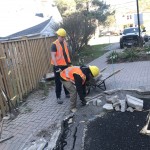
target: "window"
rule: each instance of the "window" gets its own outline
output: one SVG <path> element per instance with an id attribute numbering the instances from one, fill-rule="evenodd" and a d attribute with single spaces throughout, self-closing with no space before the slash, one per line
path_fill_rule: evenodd
<path id="1" fill-rule="evenodd" d="M 132 19 L 132 15 L 130 15 L 130 19 Z"/>

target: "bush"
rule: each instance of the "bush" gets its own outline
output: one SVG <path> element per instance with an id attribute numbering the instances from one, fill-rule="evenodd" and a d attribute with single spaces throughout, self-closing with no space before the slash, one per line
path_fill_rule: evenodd
<path id="1" fill-rule="evenodd" d="M 123 54 L 124 56 L 123 55 L 124 59 L 125 59 L 129 61 L 130 62 L 131 61 L 132 62 L 138 58 L 139 58 L 139 53 L 133 48 L 129 49 L 125 49 Z"/>
<path id="2" fill-rule="evenodd" d="M 69 16 L 65 18 L 64 19 L 64 23 L 63 21 L 62 27 L 66 29 L 67 33 L 68 42 L 70 46 L 71 46 L 73 51 L 78 51 L 85 45 L 86 45 L 93 34 L 95 30 L 96 27 L 95 24 L 93 24 L 89 18 L 81 12 L 79 13 L 74 13 Z"/>
<path id="3" fill-rule="evenodd" d="M 119 56 L 121 54 L 115 51 L 114 51 L 108 55 L 107 60 L 109 63 L 114 63 L 118 62 Z"/>
<path id="4" fill-rule="evenodd" d="M 107 59 L 107 63 L 111 64 L 112 63 L 120 63 L 127 62 L 142 61 L 149 61 L 150 59 L 150 46 L 148 46 L 146 47 L 141 48 L 137 47 L 128 48 L 121 52 L 118 52 L 114 51 L 110 54 L 108 55 Z"/>

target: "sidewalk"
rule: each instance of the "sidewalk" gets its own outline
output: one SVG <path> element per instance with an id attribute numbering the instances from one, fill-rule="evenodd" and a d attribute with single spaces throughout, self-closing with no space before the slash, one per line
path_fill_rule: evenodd
<path id="1" fill-rule="evenodd" d="M 2 143 L 0 143 L 0 149 L 3 150 L 23 150 L 30 142 L 31 141 L 35 140 L 35 137 L 38 138 L 36 135 L 42 130 L 43 131 L 47 129 L 51 126 L 54 125 L 55 122 L 63 120 L 69 113 L 69 99 L 66 99 L 63 92 L 62 97 L 64 101 L 65 102 L 61 105 L 57 104 L 56 101 L 54 87 L 48 90 L 50 91 L 48 97 L 45 99 L 43 99 L 43 91 L 38 91 L 31 93 L 22 107 L 23 109 L 21 114 L 19 114 L 17 118 L 11 121 L 4 122 L 3 129 L 2 138 L 6 138 L 10 135 L 14 135 L 14 137 Z M 116 70 L 124 68 L 121 72 L 112 77 L 107 80 L 106 81 L 106 86 L 107 90 L 118 88 L 145 88 L 146 90 L 150 89 L 150 61 L 136 62 L 129 63 L 113 64 L 106 64 L 106 57 L 109 52 L 108 53 L 90 63 L 90 65 L 96 65 L 100 68 L 108 67 L 105 73 L 111 73 Z M 77 106 L 80 107 L 80 105 Z"/>

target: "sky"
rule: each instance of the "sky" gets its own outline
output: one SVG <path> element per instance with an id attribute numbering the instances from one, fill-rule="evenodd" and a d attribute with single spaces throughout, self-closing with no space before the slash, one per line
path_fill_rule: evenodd
<path id="1" fill-rule="evenodd" d="M 40 2 L 39 4 L 38 0 L 0 0 L 0 37 L 3 37 L 14 33 L 30 27 L 40 23 L 49 18 L 44 17 L 46 18 L 35 17 L 35 13 L 41 12 L 40 11 Z"/>
<path id="2" fill-rule="evenodd" d="M 129 9 L 134 9 L 135 11 L 136 7 L 136 0 L 105 0 L 107 4 L 109 4 L 114 8 L 117 10 L 127 9 L 131 8 Z"/>
<path id="3" fill-rule="evenodd" d="M 0 29 L 0 37 L 3 37 L 14 33 L 24 29 L 42 22 L 43 21 L 42 19 L 38 17 L 34 17 L 35 15 L 39 10 L 40 13 L 41 5 L 39 1 L 40 0 L 0 0 L 0 24 L 1 22 Z M 106 3 L 110 4 L 118 9 L 119 8 L 122 6 L 124 7 L 125 5 L 130 6 L 134 4 L 133 1 L 137 1 L 135 0 L 106 0 Z M 52 2 L 54 0 L 49 0 L 49 2 Z M 28 19 L 28 20 L 26 19 L 27 17 Z"/>
<path id="4" fill-rule="evenodd" d="M 120 4 L 133 2 L 137 0 L 105 0 L 106 2 L 107 3 L 112 5 L 116 5 Z"/>

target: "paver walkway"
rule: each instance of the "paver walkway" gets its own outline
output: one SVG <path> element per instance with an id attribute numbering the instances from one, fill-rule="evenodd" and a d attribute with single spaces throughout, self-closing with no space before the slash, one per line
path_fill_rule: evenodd
<path id="1" fill-rule="evenodd" d="M 62 97 L 64 100 L 64 104 L 60 105 L 56 103 L 54 88 L 51 88 L 48 96 L 46 99 L 42 99 L 43 95 L 42 91 L 37 91 L 33 93 L 31 93 L 24 104 L 25 108 L 26 108 L 22 114 L 18 114 L 20 115 L 15 119 L 11 121 L 4 122 L 2 137 L 3 138 L 7 138 L 10 134 L 15 136 L 14 137 L 2 143 L 0 143 L 0 150 L 22 150 L 29 144 L 30 140 L 34 137 L 37 132 L 41 130 L 49 127 L 50 125 L 59 120 L 62 120 L 65 116 L 69 114 L 69 99 L 64 98 L 64 94 Z M 136 88 L 143 87 L 149 90 L 150 86 L 150 61 L 127 63 L 107 65 L 106 62 L 106 54 L 101 57 L 97 59 L 90 63 L 92 65 L 96 65 L 101 68 L 108 66 L 107 70 L 105 72 L 109 74 L 110 73 L 111 73 L 115 70 L 124 68 L 121 72 L 105 81 L 106 83 L 107 90 L 117 88 Z"/>

